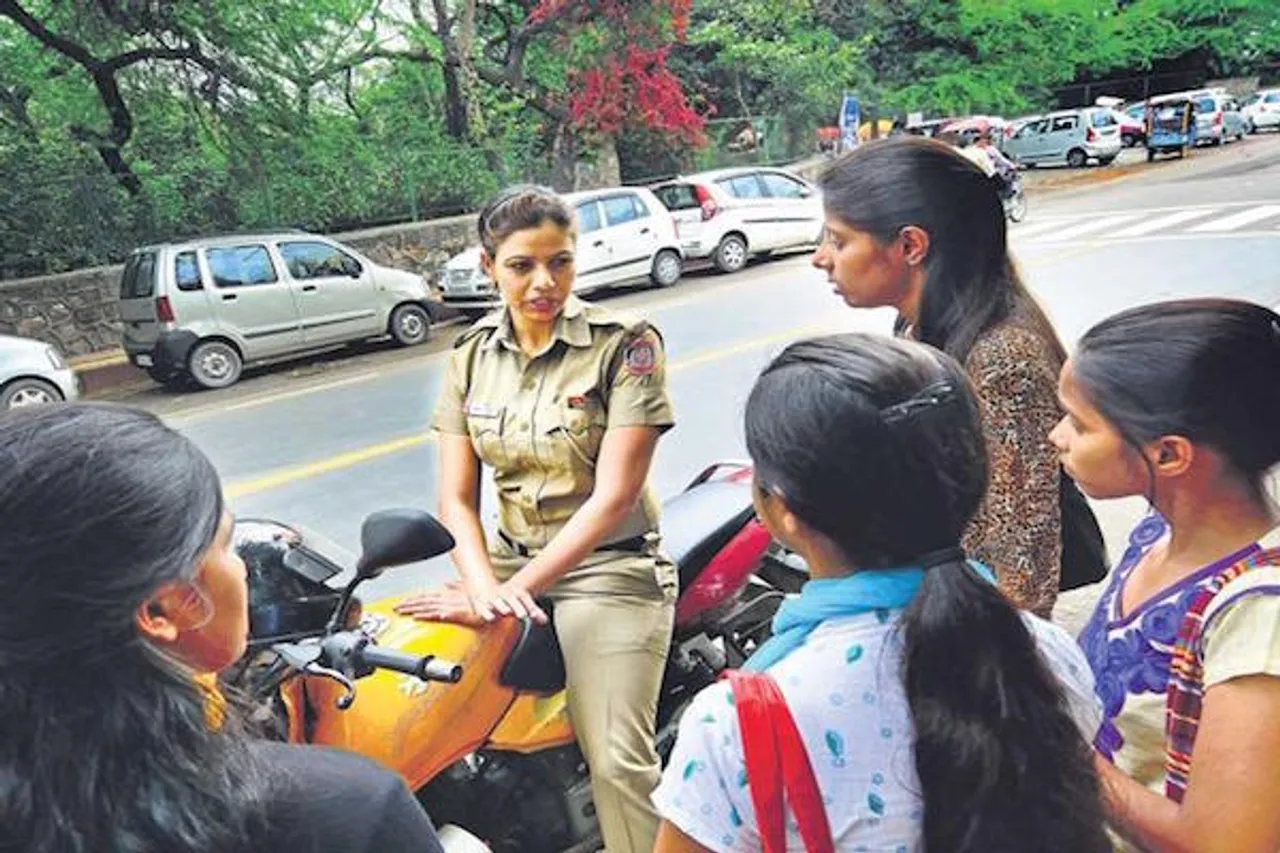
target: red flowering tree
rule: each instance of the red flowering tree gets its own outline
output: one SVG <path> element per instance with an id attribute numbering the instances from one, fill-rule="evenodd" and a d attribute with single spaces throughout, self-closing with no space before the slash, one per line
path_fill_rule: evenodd
<path id="1" fill-rule="evenodd" d="M 692 0 L 540 0 L 527 17 L 527 25 L 547 28 L 552 34 L 542 47 L 552 56 L 563 57 L 563 71 L 549 74 L 560 90 L 548 94 L 564 111 L 555 146 L 560 183 L 568 183 L 568 159 L 577 161 L 586 150 L 594 150 L 596 166 L 593 182 L 618 183 L 616 137 L 625 130 L 642 129 L 665 134 L 675 145 L 698 146 L 704 143 L 704 118 L 689 100 L 682 82 L 666 64 L 672 47 L 686 38 Z"/>

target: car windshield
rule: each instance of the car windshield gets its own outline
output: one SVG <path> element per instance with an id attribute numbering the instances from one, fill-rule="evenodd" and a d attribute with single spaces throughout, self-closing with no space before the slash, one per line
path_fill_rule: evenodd
<path id="1" fill-rule="evenodd" d="M 1202 112 L 1216 112 L 1217 106 L 1214 100 L 1210 98 L 1205 98 L 1197 101 L 1196 104 L 1197 109 Z"/>

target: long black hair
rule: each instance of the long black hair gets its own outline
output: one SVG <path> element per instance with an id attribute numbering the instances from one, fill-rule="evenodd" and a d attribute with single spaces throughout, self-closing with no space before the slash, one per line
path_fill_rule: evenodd
<path id="1" fill-rule="evenodd" d="M 1082 394 L 1136 451 L 1164 435 L 1179 435 L 1217 450 L 1260 500 L 1265 496 L 1265 476 L 1280 460 L 1280 314 L 1249 302 L 1221 299 L 1193 299 L 1159 303 L 1126 310 L 1095 325 L 1082 338 L 1072 359 L 1072 375 Z"/>
<path id="2" fill-rule="evenodd" d="M 926 231 L 931 239 L 924 263 L 927 275 L 913 336 L 964 362 L 977 339 L 989 329 L 1012 318 L 1027 324 L 1049 345 L 1060 364 L 1065 358 L 1064 350 L 1045 314 L 1026 289 L 1009 255 L 1005 214 L 996 184 L 982 170 L 950 146 L 936 140 L 907 136 L 872 142 L 857 148 L 835 161 L 819 179 L 826 213 L 889 244 L 909 225 Z M 905 328 L 905 318 L 899 318 L 899 329 Z"/>
<path id="3" fill-rule="evenodd" d="M 924 800 L 924 849 L 930 853 L 1010 853 L 1031 848 L 1049 853 L 1086 853 L 1109 850 L 1099 789 L 1088 747 L 1071 718 L 1062 689 L 1039 654 L 1029 629 L 996 587 L 972 571 L 959 545 L 961 534 L 979 505 L 986 486 L 986 461 L 978 410 L 962 368 L 953 358 L 920 343 L 850 333 L 791 345 L 765 370 L 750 395 L 746 413 L 746 441 L 761 485 L 779 494 L 796 517 L 832 541 L 858 570 L 929 563 L 922 586 L 904 615 L 905 687 L 915 729 L 915 761 Z"/>
<path id="4" fill-rule="evenodd" d="M 0 583 L 5 591 L 0 624 L 0 848 L 35 853 L 174 853 L 230 853 L 242 850 L 261 829 L 267 770 L 255 762 L 237 714 L 230 707 L 215 731 L 206 717 L 206 697 L 189 672 L 142 639 L 135 628 L 136 611 L 165 583 L 192 578 L 215 538 L 223 511 L 220 481 L 209 460 L 189 441 L 150 415 L 106 405 L 61 404 L 20 410 L 0 416 Z"/>

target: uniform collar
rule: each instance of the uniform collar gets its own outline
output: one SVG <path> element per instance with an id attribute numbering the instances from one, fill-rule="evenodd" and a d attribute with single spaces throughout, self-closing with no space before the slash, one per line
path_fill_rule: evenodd
<path id="1" fill-rule="evenodd" d="M 574 295 L 570 294 L 555 325 L 552 340 L 560 340 L 571 346 L 580 347 L 589 347 L 592 342 L 592 337 L 586 311 L 586 305 Z M 485 346 L 493 350 L 501 345 L 514 350 L 519 350 L 511 318 L 511 311 L 509 306 L 480 322 L 495 330 Z"/>

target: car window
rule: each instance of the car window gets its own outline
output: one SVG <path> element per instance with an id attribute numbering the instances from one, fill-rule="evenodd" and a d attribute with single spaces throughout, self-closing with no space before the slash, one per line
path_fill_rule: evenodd
<path id="1" fill-rule="evenodd" d="M 299 280 L 353 275 L 363 268 L 355 258 L 326 243 L 315 241 L 300 242 L 283 242 L 279 244 L 279 249 L 292 278 Z"/>
<path id="2" fill-rule="evenodd" d="M 761 179 L 769 196 L 774 198 L 791 199 L 801 199 L 805 197 L 805 186 L 798 181 L 785 175 L 771 172 L 761 173 Z"/>
<path id="3" fill-rule="evenodd" d="M 1075 130 L 1078 126 L 1078 117 L 1073 115 L 1071 116 L 1063 116 L 1052 119 L 1052 132 L 1068 131 Z"/>
<path id="4" fill-rule="evenodd" d="M 649 217 L 651 213 L 648 206 L 643 199 L 636 195 L 631 196 L 637 219 L 641 219 Z"/>
<path id="5" fill-rule="evenodd" d="M 233 247 L 206 249 L 205 256 L 215 284 L 221 288 L 232 288 L 276 283 L 278 278 L 266 247 L 261 245 L 250 245 Z"/>
<path id="6" fill-rule="evenodd" d="M 1197 110 L 1204 112 L 1216 112 L 1217 106 L 1214 100 L 1210 98 L 1197 100 L 1196 105 Z"/>
<path id="7" fill-rule="evenodd" d="M 195 251 L 187 251 L 178 254 L 175 258 L 175 268 L 174 272 L 176 285 L 179 290 L 188 292 L 202 290 L 203 284 Z"/>
<path id="8" fill-rule="evenodd" d="M 150 298 L 154 293 L 155 287 L 155 270 L 156 258 L 153 253 L 142 253 L 131 256 L 124 268 L 121 281 L 120 294 L 122 299 Z"/>
<path id="9" fill-rule="evenodd" d="M 579 233 L 584 234 L 593 232 L 602 228 L 602 222 L 599 207 L 595 200 L 579 203 L 575 208 L 576 217 L 578 223 Z"/>
<path id="10" fill-rule="evenodd" d="M 636 220 L 638 218 L 632 195 L 628 194 L 608 197 L 601 200 L 606 221 L 609 226 L 615 226 Z"/>
<path id="11" fill-rule="evenodd" d="M 761 185 L 754 174 L 748 174 L 730 178 L 719 179 L 716 183 L 727 191 L 733 197 L 741 199 L 753 199 L 765 197 Z"/>
<path id="12" fill-rule="evenodd" d="M 654 190 L 655 194 L 664 205 L 671 211 L 698 209 L 700 205 L 694 187 L 688 184 L 671 184 Z"/>
<path id="13" fill-rule="evenodd" d="M 1092 125 L 1096 128 L 1104 128 L 1116 125 L 1117 123 L 1113 115 L 1108 112 L 1097 112 L 1092 114 L 1091 120 Z"/>
<path id="14" fill-rule="evenodd" d="M 1265 103 L 1280 103 L 1280 93 L 1271 93 L 1266 95 L 1264 99 Z"/>

